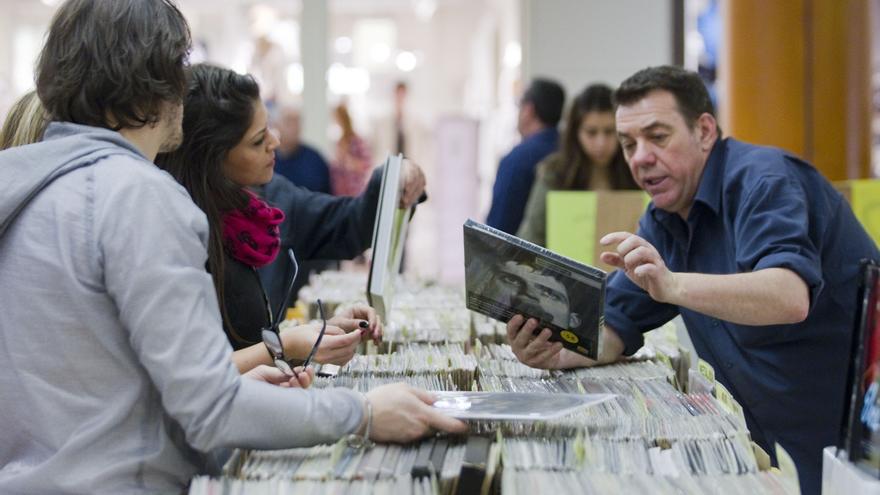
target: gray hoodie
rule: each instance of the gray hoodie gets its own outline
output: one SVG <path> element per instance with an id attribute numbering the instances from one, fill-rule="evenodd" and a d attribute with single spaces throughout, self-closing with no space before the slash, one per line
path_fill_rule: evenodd
<path id="1" fill-rule="evenodd" d="M 226 447 L 285 448 L 332 441 L 355 429 L 363 416 L 361 398 L 353 391 L 284 389 L 240 377 L 230 359 L 232 351 L 224 335 L 212 280 L 205 270 L 208 227 L 205 215 L 194 205 L 185 190 L 115 131 L 64 123 L 50 124 L 43 142 L 0 152 L 0 364 L 0 419 L 0 493 L 148 493 L 181 491 L 192 476 L 205 470 L 205 453 Z"/>

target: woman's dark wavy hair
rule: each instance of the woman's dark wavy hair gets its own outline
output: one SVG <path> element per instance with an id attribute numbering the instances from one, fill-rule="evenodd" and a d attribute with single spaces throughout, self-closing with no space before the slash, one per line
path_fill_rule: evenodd
<path id="1" fill-rule="evenodd" d="M 190 31 L 185 19 L 172 0 L 67 0 L 55 14 L 36 67 L 36 84 L 38 95 L 52 119 L 118 130 L 125 127 L 136 128 L 159 121 L 163 114 L 163 105 L 181 102 L 185 89 L 184 65 L 191 45 Z"/>
<path id="2" fill-rule="evenodd" d="M 229 153 L 242 139 L 252 123 L 256 103 L 260 101 L 259 86 L 250 75 L 241 75 L 231 70 L 207 64 L 197 64 L 188 69 L 188 89 L 184 102 L 183 132 L 184 138 L 179 148 L 172 152 L 158 155 L 156 164 L 168 172 L 187 189 L 193 200 L 206 214 L 209 224 L 208 268 L 212 275 L 225 325 L 235 339 L 245 342 L 231 326 L 224 303 L 224 275 L 225 267 L 222 237 L 222 218 L 224 213 L 247 206 L 248 197 L 243 187 L 233 182 L 225 176 L 222 166 Z"/>
<path id="3" fill-rule="evenodd" d="M 579 129 L 584 118 L 590 112 L 603 112 L 613 113 L 615 108 L 614 93 L 610 87 L 603 84 L 592 84 L 584 89 L 574 100 L 569 111 L 561 145 L 560 159 L 553 162 L 559 170 L 552 170 L 553 175 L 560 178 L 560 183 L 555 187 L 565 190 L 586 190 L 591 188 L 590 179 L 592 170 L 595 165 L 583 149 L 578 138 Z M 619 144 L 609 166 L 610 181 L 612 189 L 637 189 Z"/>

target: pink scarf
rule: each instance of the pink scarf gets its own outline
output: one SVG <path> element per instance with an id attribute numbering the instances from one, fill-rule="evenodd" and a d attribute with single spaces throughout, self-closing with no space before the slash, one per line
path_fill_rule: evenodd
<path id="1" fill-rule="evenodd" d="M 251 192 L 247 191 L 249 198 L 249 202 L 244 208 L 227 212 L 223 217 L 223 238 L 224 246 L 229 254 L 234 258 L 250 266 L 258 268 L 266 265 L 273 261 L 277 255 L 280 248 L 280 235 L 279 226 L 284 219 L 284 215 L 282 211 L 269 205 Z"/>

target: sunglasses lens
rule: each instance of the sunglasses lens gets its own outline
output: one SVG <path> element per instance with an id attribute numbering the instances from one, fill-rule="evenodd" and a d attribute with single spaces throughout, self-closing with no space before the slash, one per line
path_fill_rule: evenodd
<path id="1" fill-rule="evenodd" d="M 267 347 L 274 356 L 279 356 L 283 355 L 283 348 L 280 339 L 279 335 L 272 331 L 264 329 L 262 331 L 262 335 L 263 341 Z"/>
<path id="2" fill-rule="evenodd" d="M 275 358 L 274 362 L 276 367 L 289 377 L 294 375 L 293 371 L 288 363 L 282 359 Z"/>

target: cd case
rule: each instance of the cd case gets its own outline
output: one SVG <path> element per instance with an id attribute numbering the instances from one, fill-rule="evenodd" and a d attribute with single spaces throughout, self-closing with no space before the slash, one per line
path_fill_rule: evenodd
<path id="1" fill-rule="evenodd" d="M 596 405 L 614 398 L 614 394 L 535 393 L 499 392 L 456 392 L 442 391 L 433 392 L 436 398 L 433 407 L 448 415 L 459 419 L 476 420 L 500 420 L 535 421 L 552 419 L 572 413 L 580 409 Z"/>
<path id="2" fill-rule="evenodd" d="M 575 261 L 511 235 L 469 219 L 463 226 L 465 265 L 466 305 L 469 309 L 506 323 L 516 314 L 538 320 L 540 328 L 549 328 L 552 332 L 551 340 L 560 342 L 568 349 L 595 360 L 600 352 L 600 331 L 604 321 L 604 299 L 607 275 L 604 271 Z"/>

